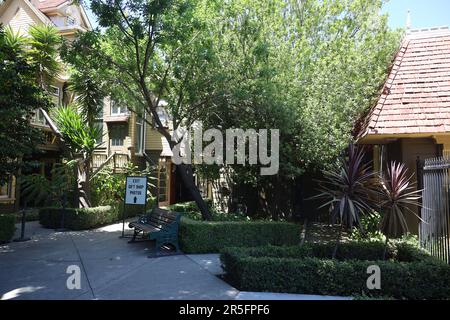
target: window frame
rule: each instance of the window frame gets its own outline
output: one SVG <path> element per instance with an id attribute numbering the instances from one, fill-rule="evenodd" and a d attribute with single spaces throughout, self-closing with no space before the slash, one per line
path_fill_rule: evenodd
<path id="1" fill-rule="evenodd" d="M 110 114 L 111 116 L 115 116 L 128 115 L 129 113 L 129 111 L 126 105 L 124 105 L 115 101 L 111 101 L 110 108 Z M 114 108 L 118 108 L 119 112 L 113 112 Z M 118 105 L 117 107 L 115 106 Z"/>
<path id="2" fill-rule="evenodd" d="M 109 133 L 110 143 L 111 147 L 122 147 L 125 145 L 126 135 L 127 137 L 126 126 L 124 125 L 115 125 L 110 129 Z M 121 139 L 120 136 L 124 136 Z M 118 134 L 116 135 L 116 137 L 114 133 Z"/>
<path id="3" fill-rule="evenodd" d="M 144 145 L 143 147 L 144 133 L 144 120 L 140 117 L 136 115 L 136 119 L 135 126 L 136 136 L 134 145 L 135 149 L 135 154 L 138 155 L 142 155 L 143 153 Z M 138 131 L 138 127 L 139 125 L 139 129 Z M 139 139 L 137 138 L 140 137 Z"/>

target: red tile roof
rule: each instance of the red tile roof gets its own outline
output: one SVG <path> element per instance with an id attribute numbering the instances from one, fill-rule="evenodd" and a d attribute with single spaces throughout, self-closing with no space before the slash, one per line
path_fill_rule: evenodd
<path id="1" fill-rule="evenodd" d="M 416 32 L 412 31 L 406 36 L 401 48 L 396 57 L 393 66 L 377 104 L 370 112 L 366 124 L 365 131 L 362 136 L 370 135 L 389 134 L 422 133 L 435 133 L 450 132 L 450 28 L 435 28 L 430 30 Z"/>
<path id="2" fill-rule="evenodd" d="M 39 9 L 40 10 L 57 7 L 62 4 L 69 1 L 70 0 L 32 0 L 33 5 Z"/>

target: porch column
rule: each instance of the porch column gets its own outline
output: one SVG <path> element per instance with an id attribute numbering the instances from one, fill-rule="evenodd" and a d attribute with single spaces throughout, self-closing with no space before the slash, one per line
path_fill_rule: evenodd
<path id="1" fill-rule="evenodd" d="M 434 138 L 437 144 L 442 144 L 443 146 L 443 156 L 449 156 L 450 158 L 450 135 L 441 136 L 434 136 Z"/>

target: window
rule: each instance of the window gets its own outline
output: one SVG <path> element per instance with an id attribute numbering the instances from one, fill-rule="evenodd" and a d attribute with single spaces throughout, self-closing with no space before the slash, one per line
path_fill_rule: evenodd
<path id="1" fill-rule="evenodd" d="M 32 117 L 31 121 L 33 124 L 42 125 L 42 126 L 47 125 L 45 118 L 41 110 L 40 109 L 36 109 Z"/>
<path id="2" fill-rule="evenodd" d="M 10 179 L 5 183 L 0 185 L 0 199 L 3 198 L 10 198 L 11 196 L 11 179 Z"/>
<path id="3" fill-rule="evenodd" d="M 115 125 L 110 129 L 111 145 L 112 146 L 123 146 L 126 135 L 126 126 L 124 125 Z"/>
<path id="4" fill-rule="evenodd" d="M 75 18 L 74 18 L 71 16 L 67 16 L 66 23 L 67 26 L 71 26 L 75 25 Z"/>
<path id="5" fill-rule="evenodd" d="M 95 124 L 94 122 L 95 127 L 96 127 L 100 130 L 101 134 L 96 140 L 97 145 L 98 144 L 101 144 L 103 141 L 103 110 L 102 108 L 99 112 L 99 113 L 95 119 Z"/>
<path id="6" fill-rule="evenodd" d="M 136 122 L 136 126 L 135 130 L 136 130 L 135 149 L 135 153 L 140 154 L 142 153 L 143 135 L 143 119 L 139 117 L 137 117 Z"/>
<path id="7" fill-rule="evenodd" d="M 48 88 L 48 92 L 52 95 L 58 97 L 59 97 L 60 91 L 60 89 L 58 87 L 54 86 L 49 86 Z"/>
<path id="8" fill-rule="evenodd" d="M 111 102 L 111 115 L 123 115 L 128 113 L 128 111 L 127 107 L 117 102 L 113 102 L 115 101 Z"/>
<path id="9" fill-rule="evenodd" d="M 94 125 L 96 127 L 99 129 L 100 133 L 99 137 L 97 137 L 96 142 L 97 144 L 101 144 L 103 141 L 103 119 L 96 119 Z"/>

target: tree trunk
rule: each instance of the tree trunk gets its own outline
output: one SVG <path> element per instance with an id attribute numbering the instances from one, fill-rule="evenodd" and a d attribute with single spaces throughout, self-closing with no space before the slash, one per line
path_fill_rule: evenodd
<path id="1" fill-rule="evenodd" d="M 387 251 L 388 247 L 388 243 L 389 239 L 386 235 L 385 248 L 384 246 L 383 256 L 383 260 L 386 260 Z"/>
<path id="2" fill-rule="evenodd" d="M 309 220 L 308 222 L 308 218 L 305 218 L 303 227 L 301 235 L 301 243 L 299 244 L 303 245 L 305 243 L 307 235 Z"/>
<path id="3" fill-rule="evenodd" d="M 192 169 L 192 165 L 188 164 L 180 164 L 176 165 L 185 186 L 190 192 L 192 197 L 196 203 L 199 209 L 204 220 L 211 220 L 211 215 L 209 211 L 208 207 L 202 197 L 198 188 L 195 184 Z"/>
<path id="4" fill-rule="evenodd" d="M 341 227 L 340 225 L 338 235 L 335 247 L 333 252 L 332 259 L 335 259 L 337 254 L 338 247 L 340 243 L 342 233 L 342 229 L 343 227 L 341 223 Z"/>
<path id="5" fill-rule="evenodd" d="M 89 165 L 87 164 L 86 160 L 78 160 L 77 169 L 77 190 L 79 198 L 78 203 L 78 207 L 83 208 L 87 208 L 91 207 L 90 198 L 89 181 L 88 179 L 89 175 L 87 169 L 89 169 Z"/>

